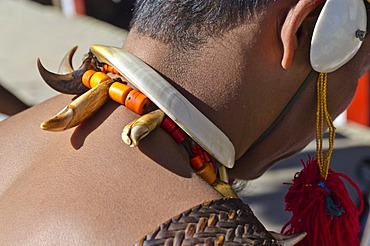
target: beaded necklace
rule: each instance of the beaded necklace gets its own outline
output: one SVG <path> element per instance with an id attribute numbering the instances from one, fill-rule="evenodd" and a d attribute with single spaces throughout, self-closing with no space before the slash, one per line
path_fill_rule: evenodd
<path id="1" fill-rule="evenodd" d="M 98 67 L 100 67 L 100 71 L 90 70 L 85 71 L 82 76 L 82 82 L 86 87 L 90 89 L 87 93 L 94 91 L 107 90 L 107 94 L 112 100 L 125 106 L 132 111 L 142 116 L 125 126 L 122 133 L 122 140 L 131 147 L 137 146 L 139 141 L 159 126 L 168 133 L 177 143 L 182 145 L 188 154 L 190 165 L 196 174 L 198 175 L 225 197 L 238 197 L 228 183 L 228 177 L 224 165 L 217 168 L 210 154 L 206 151 L 183 131 L 173 120 L 164 114 L 164 112 L 156 107 L 147 96 L 138 90 L 131 87 L 122 79 L 123 77 L 115 68 L 107 64 L 100 63 Z M 55 126 L 55 120 L 60 118 L 57 116 L 40 124 L 43 130 L 54 130 Z M 73 127 L 81 122 L 76 120 L 73 124 L 69 124 L 68 128 Z M 108 74 L 121 76 L 120 77 L 110 76 Z M 63 109 L 60 113 L 64 113 L 67 109 Z M 70 105 L 66 108 L 73 108 Z"/>

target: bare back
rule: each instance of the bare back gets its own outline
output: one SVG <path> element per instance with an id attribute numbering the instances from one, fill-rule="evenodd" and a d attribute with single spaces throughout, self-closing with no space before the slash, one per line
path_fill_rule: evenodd
<path id="1" fill-rule="evenodd" d="M 94 117 L 78 127 L 64 132 L 46 132 L 39 128 L 39 123 L 53 115 L 70 102 L 71 96 L 59 96 L 8 119 L 0 124 L 1 157 L 0 176 L 0 244 L 28 245 L 57 243 L 74 244 L 83 242 L 87 244 L 132 244 L 165 220 L 187 209 L 204 201 L 219 198 L 218 194 L 205 183 L 192 173 L 187 161 L 187 156 L 175 142 L 161 130 L 156 131 L 141 143 L 140 148 L 130 148 L 122 142 L 120 136 L 123 126 L 134 118 L 134 114 L 112 102 L 108 102 Z"/>

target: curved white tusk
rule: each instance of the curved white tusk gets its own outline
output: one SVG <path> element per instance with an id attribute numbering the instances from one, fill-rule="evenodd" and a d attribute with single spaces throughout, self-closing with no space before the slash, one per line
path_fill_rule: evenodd
<path id="1" fill-rule="evenodd" d="M 195 141 L 204 149 L 222 164 L 229 168 L 233 167 L 235 159 L 235 150 L 233 145 L 226 135 L 219 129 L 195 107 L 180 93 L 161 76 L 159 74 L 137 57 L 122 49 L 114 47 L 95 45 L 90 47 L 90 50 L 97 58 L 101 62 L 107 63 L 115 68 L 131 83 L 147 96 L 155 104 L 180 127 Z"/>
<path id="2" fill-rule="evenodd" d="M 138 146 L 140 140 L 147 136 L 147 135 L 158 127 L 161 123 L 162 122 L 165 115 L 162 110 L 159 109 L 144 115 L 128 124 L 125 126 L 122 132 L 122 139 L 125 143 L 131 147 L 135 147 Z"/>
<path id="3" fill-rule="evenodd" d="M 67 74 L 73 72 L 74 70 L 72 63 L 72 59 L 78 47 L 79 46 L 74 46 L 63 58 L 60 64 L 58 71 L 59 74 Z"/>
<path id="4" fill-rule="evenodd" d="M 50 119 L 41 123 L 40 127 L 44 130 L 55 131 L 63 131 L 78 125 L 94 114 L 98 110 L 99 110 L 108 99 L 108 94 L 109 86 L 115 81 L 110 79 L 106 81 L 102 82 L 93 88 L 83 94 L 73 101 L 56 115 Z"/>
<path id="5" fill-rule="evenodd" d="M 362 39 L 367 27 L 367 19 L 366 8 L 363 0 L 328 0 L 325 4 L 319 16 L 312 36 L 310 56 L 311 64 L 314 70 L 327 73 L 332 72 L 339 68 L 350 60 L 358 51 L 362 44 Z M 361 38 L 357 33 L 362 33 Z"/>
<path id="6" fill-rule="evenodd" d="M 296 244 L 302 240 L 307 234 L 306 232 L 293 234 L 289 235 L 286 235 L 270 231 L 270 232 L 275 239 L 279 242 L 279 245 L 286 246 L 292 246 Z"/>

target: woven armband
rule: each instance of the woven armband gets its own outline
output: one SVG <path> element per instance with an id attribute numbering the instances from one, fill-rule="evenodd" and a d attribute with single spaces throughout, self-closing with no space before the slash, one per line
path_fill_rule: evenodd
<path id="1" fill-rule="evenodd" d="M 241 245 L 279 245 L 277 241 L 265 228 L 257 219 L 248 205 L 243 203 L 239 198 L 230 198 L 228 199 L 222 199 L 204 203 L 184 212 L 162 224 L 152 233 L 147 235 L 134 245 L 136 246 L 147 245 Z"/>

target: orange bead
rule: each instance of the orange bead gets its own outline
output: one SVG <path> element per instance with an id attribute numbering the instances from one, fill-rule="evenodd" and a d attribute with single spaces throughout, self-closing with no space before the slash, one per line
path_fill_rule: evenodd
<path id="1" fill-rule="evenodd" d="M 144 94 L 137 90 L 134 90 L 130 91 L 125 101 L 125 106 L 135 112 L 141 115 L 141 114 L 145 113 L 145 106 L 148 105 L 149 105 L 150 101 Z"/>
<path id="2" fill-rule="evenodd" d="M 212 185 L 216 180 L 217 178 L 215 172 L 214 173 L 213 169 L 209 163 L 204 163 L 204 164 L 203 168 L 199 169 L 200 170 L 195 170 L 196 174 L 203 178 L 208 183 Z"/>
<path id="3" fill-rule="evenodd" d="M 97 72 L 93 70 L 88 70 L 83 74 L 82 79 L 82 81 L 85 86 L 89 88 L 91 88 L 90 81 L 91 77 Z"/>
<path id="4" fill-rule="evenodd" d="M 119 103 L 124 105 L 125 103 L 125 101 L 129 93 L 129 92 L 133 90 L 132 88 L 122 83 L 118 82 L 114 82 L 110 87 L 109 90 L 109 94 L 110 98 Z"/>
<path id="5" fill-rule="evenodd" d="M 104 64 L 103 67 L 103 71 L 109 72 L 109 65 L 108 64 Z"/>
<path id="6" fill-rule="evenodd" d="M 111 78 L 110 77 L 104 73 L 102 72 L 97 72 L 91 76 L 90 81 L 91 88 L 95 87 L 97 85 L 102 82 L 107 80 Z"/>
<path id="7" fill-rule="evenodd" d="M 119 73 L 114 67 L 107 64 L 104 64 L 102 70 L 106 72 L 109 72 L 115 74 L 119 74 Z"/>

